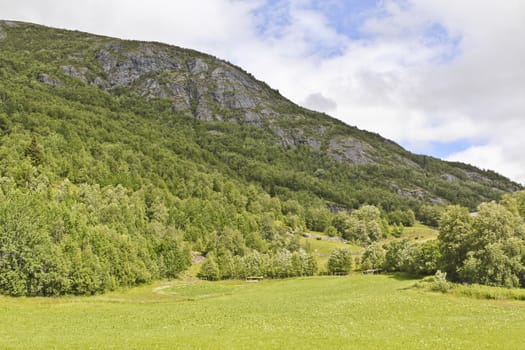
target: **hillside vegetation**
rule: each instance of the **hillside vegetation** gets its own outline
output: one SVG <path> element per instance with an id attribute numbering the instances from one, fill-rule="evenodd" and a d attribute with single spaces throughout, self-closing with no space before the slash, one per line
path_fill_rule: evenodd
<path id="1" fill-rule="evenodd" d="M 398 225 L 415 217 L 435 225 L 439 204 L 460 204 L 472 209 L 485 200 L 499 199 L 502 194 L 522 187 L 493 172 L 412 154 L 378 135 L 346 125 L 323 114 L 301 108 L 239 68 L 208 55 L 163 44 L 128 41 L 16 22 L 0 21 L 0 292 L 12 295 L 92 294 L 175 276 L 190 265 L 190 251 L 198 251 L 237 266 L 244 264 L 243 276 L 252 272 L 249 262 L 260 257 L 275 262 L 294 258 L 297 275 L 313 274 L 311 253 L 303 249 L 295 232 L 313 230 L 338 235 L 362 245 L 395 234 L 388 222 Z M 276 277 L 283 275 L 273 268 Z"/>

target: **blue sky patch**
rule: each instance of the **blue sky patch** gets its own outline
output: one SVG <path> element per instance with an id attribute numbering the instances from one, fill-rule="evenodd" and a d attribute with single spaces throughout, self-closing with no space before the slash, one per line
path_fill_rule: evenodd
<path id="1" fill-rule="evenodd" d="M 434 61 L 439 64 L 447 63 L 453 60 L 457 57 L 461 55 L 461 37 L 452 37 L 449 32 L 444 26 L 439 23 L 433 23 L 424 30 L 423 35 L 423 40 L 426 45 L 432 47 L 440 46 L 443 47 L 441 54 L 436 57 Z"/>
<path id="2" fill-rule="evenodd" d="M 278 38 L 282 36 L 285 27 L 291 24 L 290 5 L 289 0 L 268 0 L 260 7 L 253 12 L 257 20 L 257 32 L 260 36 Z"/>
<path id="3" fill-rule="evenodd" d="M 324 1 L 318 1 L 306 2 L 301 6 L 306 10 L 311 10 L 317 12 L 325 18 L 328 25 L 331 28 L 338 34 L 352 40 L 365 40 L 371 38 L 372 34 L 364 32 L 362 29 L 364 22 L 369 18 L 378 16 L 380 0 L 326 0 Z M 293 25 L 292 10 L 291 5 L 289 0 L 266 0 L 263 5 L 256 9 L 253 13 L 257 21 L 257 32 L 260 37 L 264 39 L 276 39 L 280 38 L 286 34 L 287 27 Z M 314 34 L 304 39 L 309 42 L 311 54 L 324 58 L 335 57 L 343 54 L 346 48 L 339 42 L 328 42 L 315 38 L 315 32 Z"/>
<path id="4" fill-rule="evenodd" d="M 444 159 L 455 153 L 463 151 L 478 144 L 468 139 L 460 139 L 451 142 L 447 142 L 433 141 L 421 147 L 416 146 L 412 143 L 401 142 L 401 146 L 415 153 L 420 154 L 424 154 L 432 156 L 437 158 Z"/>
<path id="5" fill-rule="evenodd" d="M 378 6 L 380 2 L 379 0 L 351 0 L 343 1 L 333 0 L 331 1 L 324 1 L 314 2 L 312 5 L 312 9 L 318 11 L 323 14 L 332 28 L 338 33 L 352 39 L 357 40 L 369 38 L 370 34 L 362 31 L 362 27 L 365 21 L 373 15 L 377 15 Z"/>

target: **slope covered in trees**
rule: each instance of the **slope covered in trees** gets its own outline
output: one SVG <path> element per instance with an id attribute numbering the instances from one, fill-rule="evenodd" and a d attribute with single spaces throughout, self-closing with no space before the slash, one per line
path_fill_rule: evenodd
<path id="1" fill-rule="evenodd" d="M 308 229 L 331 232 L 364 243 L 386 233 L 383 222 L 400 223 L 412 220 L 414 213 L 421 219 L 435 220 L 435 204 L 452 203 L 473 208 L 483 200 L 494 199 L 521 186 L 494 173 L 458 163 L 448 163 L 429 157 L 414 155 L 378 135 L 362 131 L 323 115 L 297 106 L 245 72 L 225 62 L 197 52 L 155 43 L 131 42 L 16 22 L 0 21 L 0 292 L 16 295 L 87 294 L 175 275 L 189 265 L 191 250 L 212 253 L 218 265 L 229 259 L 247 261 L 254 256 L 274 261 L 306 262 L 296 274 L 311 274 L 307 255 L 302 251 L 293 232 Z M 365 205 L 374 205 L 373 220 L 335 215 L 335 211 L 356 209 Z M 278 277 L 284 272 L 272 271 Z"/>
<path id="2" fill-rule="evenodd" d="M 525 287 L 525 190 L 511 194 L 506 194 L 499 203 L 493 201 L 480 204 L 476 212 L 470 213 L 468 209 L 457 204 L 444 208 L 439 220 L 439 234 L 436 240 L 431 240 L 421 243 L 406 239 L 394 240 L 384 244 L 374 242 L 367 247 L 361 258 L 362 269 L 375 268 L 382 268 L 388 271 L 398 271 L 421 275 L 429 275 L 441 270 L 437 275 L 446 288 L 446 278 L 450 281 L 471 284 L 480 284 L 492 286 L 501 286 L 509 288 Z"/>
<path id="3" fill-rule="evenodd" d="M 493 202 L 480 204 L 475 216 L 470 215 L 467 209 L 459 206 L 451 206 L 443 213 L 439 238 L 442 261 L 441 266 L 451 280 L 472 283 L 476 283 L 495 286 L 516 287 L 525 287 L 525 192 L 519 192 L 511 195 L 505 195 L 500 203 Z"/>

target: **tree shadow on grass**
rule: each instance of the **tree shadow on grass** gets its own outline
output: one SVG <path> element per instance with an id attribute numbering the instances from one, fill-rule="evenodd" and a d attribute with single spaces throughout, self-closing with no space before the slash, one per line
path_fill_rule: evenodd
<path id="1" fill-rule="evenodd" d="M 406 273 L 386 273 L 388 274 L 384 274 L 389 278 L 390 278 L 401 281 L 415 280 L 419 280 L 423 277 L 422 276 Z"/>
<path id="2" fill-rule="evenodd" d="M 414 281 L 414 283 L 406 287 L 398 288 L 398 290 L 408 290 L 413 289 L 417 281 L 421 280 L 422 276 L 406 273 L 390 273 L 386 275 L 388 276 L 386 277 L 394 279 L 398 281 Z"/>

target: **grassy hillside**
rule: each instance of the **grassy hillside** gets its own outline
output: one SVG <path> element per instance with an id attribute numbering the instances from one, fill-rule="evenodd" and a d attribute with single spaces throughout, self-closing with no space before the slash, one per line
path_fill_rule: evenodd
<path id="1" fill-rule="evenodd" d="M 386 349 L 518 349 L 522 347 L 522 331 L 525 326 L 525 309 L 522 302 L 481 300 L 431 293 L 411 288 L 415 281 L 396 276 L 370 276 L 355 275 L 346 277 L 324 277 L 252 283 L 237 281 L 224 282 L 182 281 L 171 284 L 159 284 L 101 296 L 47 299 L 21 299 L 0 298 L 0 323 L 0 347 L 7 349 L 52 349 L 89 348 L 120 349 L 124 348 L 189 349 L 216 348 L 241 349 L 276 349 L 291 348 L 314 349 Z"/>

